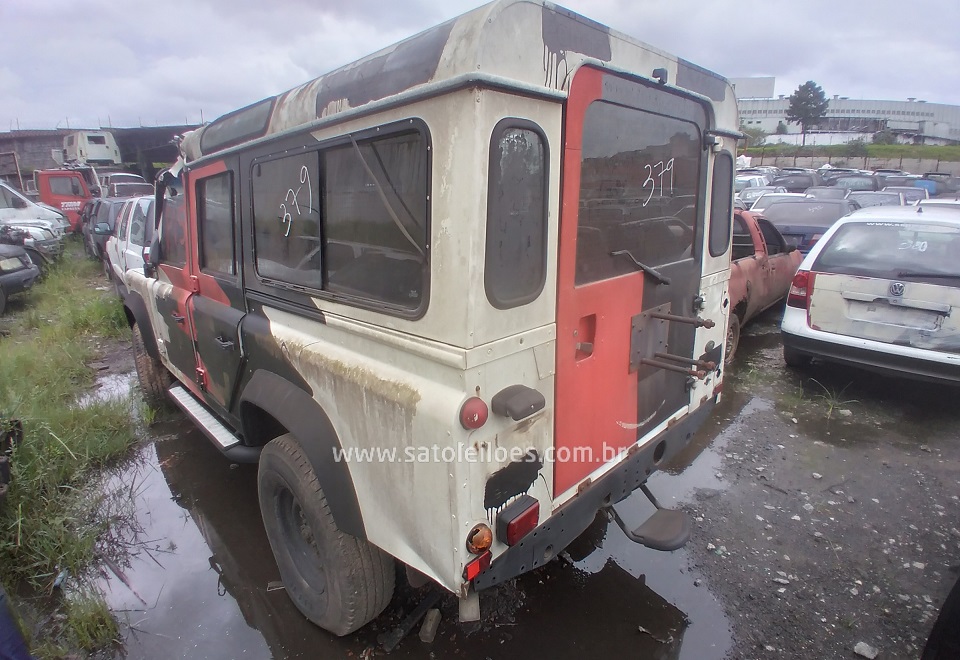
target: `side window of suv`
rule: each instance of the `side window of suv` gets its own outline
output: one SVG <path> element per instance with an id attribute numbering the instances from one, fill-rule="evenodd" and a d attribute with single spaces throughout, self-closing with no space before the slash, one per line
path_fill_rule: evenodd
<path id="1" fill-rule="evenodd" d="M 231 172 L 226 172 L 198 181 L 196 185 L 197 217 L 200 248 L 199 253 L 201 271 L 207 272 L 211 271 L 231 275 L 236 275 L 236 266 L 234 238 L 233 176 Z"/>
<path id="2" fill-rule="evenodd" d="M 367 307 L 408 314 L 423 309 L 427 280 L 428 206 L 427 202 L 428 160 L 426 132 L 408 130 L 365 139 L 361 136 L 325 150 L 260 160 L 252 166 L 254 245 L 257 273 L 266 283 L 281 282 L 331 294 Z"/>

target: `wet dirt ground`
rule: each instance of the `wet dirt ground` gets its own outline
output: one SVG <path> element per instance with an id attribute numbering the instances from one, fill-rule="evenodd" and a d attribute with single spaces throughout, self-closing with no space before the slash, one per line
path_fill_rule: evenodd
<path id="1" fill-rule="evenodd" d="M 666 506 L 683 506 L 695 519 L 693 538 L 683 550 L 663 554 L 634 544 L 601 516 L 556 562 L 482 595 L 483 621 L 468 626 L 456 623 L 456 600 L 441 598 L 442 621 L 434 643 L 421 643 L 415 630 L 389 655 L 402 658 L 606 657 L 710 659 L 731 658 L 848 658 L 859 641 L 878 649 L 880 658 L 916 658 L 960 563 L 960 408 L 956 391 L 816 365 L 802 374 L 783 366 L 775 311 L 747 328 L 717 412 L 673 466 L 649 480 L 651 489 Z M 285 596 L 256 505 L 256 466 L 232 465 L 181 415 L 170 413 L 152 426 L 153 438 L 117 479 L 137 494 L 128 560 L 103 570 L 103 586 L 122 627 L 126 658 L 293 658 L 386 656 L 377 637 L 394 629 L 425 595 L 410 588 L 400 574 L 394 601 L 379 619 L 349 638 L 334 638 L 305 621 Z M 628 524 L 638 525 L 653 508 L 638 492 L 616 507 Z M 111 361 L 111 388 L 122 387 L 123 359 Z"/>

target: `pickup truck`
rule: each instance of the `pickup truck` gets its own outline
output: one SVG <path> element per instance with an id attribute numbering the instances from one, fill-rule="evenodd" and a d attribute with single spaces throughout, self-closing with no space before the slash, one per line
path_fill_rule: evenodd
<path id="1" fill-rule="evenodd" d="M 795 244 L 788 243 L 774 225 L 760 215 L 746 211 L 735 210 L 733 226 L 731 277 L 729 285 L 729 296 L 732 312 L 729 316 L 725 362 L 730 363 L 736 352 L 742 327 L 753 318 L 785 297 L 789 290 L 792 280 L 803 257 Z"/>

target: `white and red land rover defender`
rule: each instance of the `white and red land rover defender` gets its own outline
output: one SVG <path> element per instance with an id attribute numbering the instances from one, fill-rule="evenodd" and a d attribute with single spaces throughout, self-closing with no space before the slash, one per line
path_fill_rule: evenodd
<path id="1" fill-rule="evenodd" d="M 485 6 L 294 89 L 224 116 L 184 138 L 180 163 L 160 177 L 156 234 L 145 268 L 125 273 L 140 382 L 148 396 L 172 396 L 231 460 L 258 462 L 262 516 L 287 592 L 306 617 L 335 634 L 348 634 L 377 616 L 391 599 L 397 561 L 459 595 L 464 620 L 479 616 L 478 591 L 545 564 L 566 547 L 598 514 L 626 497 L 689 441 L 719 398 L 727 315 L 733 172 L 738 119 L 733 91 L 725 79 L 549 3 L 508 0 Z M 659 508 L 631 537 L 651 547 L 670 551 L 684 544 L 690 529 L 683 512 Z"/>

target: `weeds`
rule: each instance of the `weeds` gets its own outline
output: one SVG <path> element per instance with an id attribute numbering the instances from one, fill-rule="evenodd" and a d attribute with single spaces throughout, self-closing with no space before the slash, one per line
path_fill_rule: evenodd
<path id="1" fill-rule="evenodd" d="M 816 395 L 827 404 L 827 419 L 830 420 L 835 409 L 852 403 L 856 403 L 859 401 L 852 399 L 845 400 L 841 398 L 852 382 L 848 382 L 844 387 L 839 390 L 833 388 L 829 388 L 825 386 L 816 379 L 811 378 L 810 381 L 815 383 L 824 390 L 824 394 Z"/>
<path id="2" fill-rule="evenodd" d="M 52 639 L 46 630 L 34 646 L 38 655 L 54 657 L 62 641 L 84 650 L 102 647 L 116 638 L 116 626 L 101 595 L 86 586 L 82 578 L 94 561 L 98 541 L 122 513 L 99 489 L 101 469 L 127 454 L 137 435 L 129 399 L 98 401 L 80 407 L 77 398 L 94 384 L 94 371 L 86 364 L 96 358 L 99 339 L 120 337 L 128 333 L 123 311 L 113 292 L 105 289 L 98 265 L 84 257 L 79 243 L 71 242 L 64 257 L 50 270 L 47 277 L 30 292 L 24 311 L 5 320 L 10 334 L 0 340 L 0 413 L 22 420 L 25 439 L 15 450 L 12 463 L 13 476 L 5 507 L 0 512 L 0 579 L 7 584 L 29 584 L 40 593 L 52 593 L 55 579 L 65 572 L 72 577 L 72 592 L 63 602 L 65 640 Z"/>

